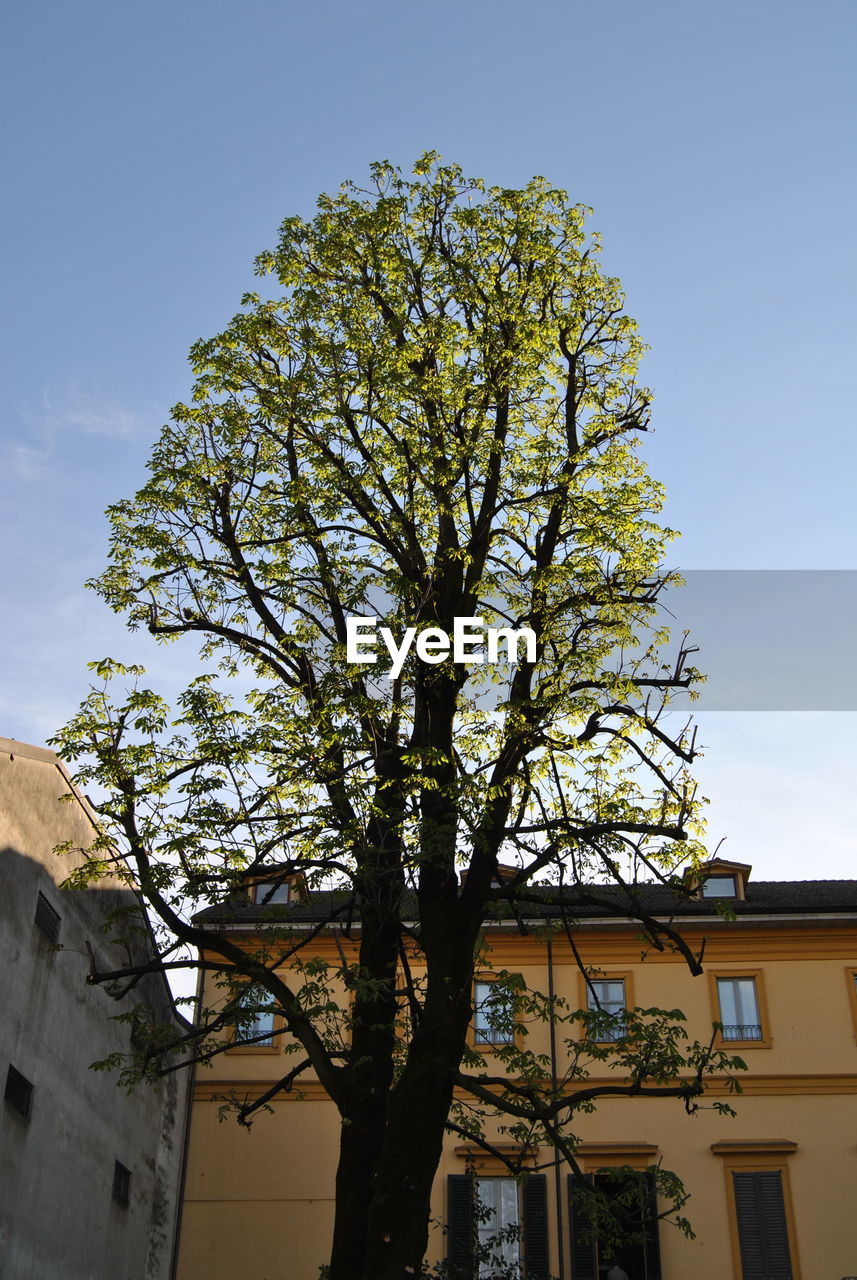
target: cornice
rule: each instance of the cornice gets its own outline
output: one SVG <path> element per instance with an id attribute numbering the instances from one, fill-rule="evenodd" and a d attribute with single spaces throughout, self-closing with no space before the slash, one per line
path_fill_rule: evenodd
<path id="1" fill-rule="evenodd" d="M 756 1096 L 820 1096 L 857 1094 L 857 1073 L 820 1074 L 755 1074 L 739 1077 L 741 1092 L 736 1095 L 725 1076 L 710 1078 L 705 1085 L 705 1096 L 731 1096 L 739 1100 Z M 246 1079 L 196 1080 L 193 1101 L 219 1101 L 238 1100 L 242 1103 L 255 1100 L 275 1085 L 276 1077 Z M 278 1094 L 270 1105 L 295 1101 L 330 1102 L 329 1096 L 317 1080 L 309 1077 L 301 1086 L 295 1085 L 291 1091 Z M 615 1085 L 620 1082 L 613 1076 L 580 1081 L 581 1088 Z M 619 1095 L 603 1099 L 601 1105 L 629 1100 L 641 1106 L 641 1098 Z M 455 1089 L 456 1097 L 463 1098 L 469 1096 L 463 1089 Z M 650 1103 L 661 1100 L 650 1097 L 643 1101 Z"/>

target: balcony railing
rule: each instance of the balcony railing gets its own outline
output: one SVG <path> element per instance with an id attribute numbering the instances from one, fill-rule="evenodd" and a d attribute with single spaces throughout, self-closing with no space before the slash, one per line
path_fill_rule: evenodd
<path id="1" fill-rule="evenodd" d="M 727 1041 L 747 1041 L 762 1040 L 762 1027 L 758 1024 L 724 1024 L 722 1030 L 722 1040 Z"/>
<path id="2" fill-rule="evenodd" d="M 489 1026 L 477 1024 L 474 1029 L 474 1040 L 477 1045 L 482 1044 L 501 1046 L 514 1043 L 514 1035 L 510 1030 Z"/>
<path id="3" fill-rule="evenodd" d="M 612 1043 L 617 1042 L 623 1039 L 627 1036 L 627 1025 L 623 1022 L 616 1025 L 607 1027 L 593 1027 L 589 1032 L 594 1043 Z"/>

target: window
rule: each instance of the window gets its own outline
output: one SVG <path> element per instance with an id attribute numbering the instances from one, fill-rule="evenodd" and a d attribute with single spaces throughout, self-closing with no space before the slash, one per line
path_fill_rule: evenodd
<path id="1" fill-rule="evenodd" d="M 458 1280 L 491 1280 L 495 1277 L 525 1276 L 527 1280 L 547 1280 L 550 1274 L 547 1226 L 547 1191 L 545 1175 L 530 1173 L 520 1182 L 507 1176 L 450 1175 L 447 1180 L 447 1258 L 452 1275 Z"/>
<path id="2" fill-rule="evenodd" d="M 41 891 L 38 894 L 34 922 L 51 943 L 57 943 L 59 936 L 61 917 Z"/>
<path id="3" fill-rule="evenodd" d="M 280 1051 L 279 1040 L 285 1028 L 276 998 L 260 985 L 248 982 L 241 988 L 232 987 L 233 1003 L 229 1011 L 229 1021 L 232 1025 L 232 1044 L 225 1050 L 231 1054 L 275 1054 Z"/>
<path id="4" fill-rule="evenodd" d="M 114 1166 L 112 1197 L 115 1202 L 124 1207 L 128 1207 L 130 1200 L 130 1190 L 131 1172 L 120 1161 L 116 1160 Z"/>
<path id="5" fill-rule="evenodd" d="M 745 901 L 747 885 L 753 868 L 748 864 L 728 861 L 715 858 L 698 868 L 690 868 L 685 874 L 684 879 L 687 886 L 699 899 L 733 899 L 737 901 Z"/>
<path id="6" fill-rule="evenodd" d="M 143 1052 L 151 1044 L 153 1025 L 153 1019 L 150 1013 L 137 1010 L 131 1020 L 129 1037 L 132 1048 L 139 1052 Z"/>
<path id="7" fill-rule="evenodd" d="M 255 988 L 247 991 L 242 998 L 242 1008 L 241 1025 L 236 1028 L 234 1049 L 245 1051 L 261 1049 L 271 1052 L 275 1047 L 274 1040 L 277 1030 L 276 1004 L 273 996 L 268 992 Z"/>
<path id="8" fill-rule="evenodd" d="M 797 1149 L 797 1143 L 786 1139 L 742 1140 L 719 1140 L 711 1146 L 712 1152 L 724 1160 L 734 1275 L 742 1280 L 793 1280 L 799 1269 L 789 1184 L 788 1159 Z"/>
<path id="9" fill-rule="evenodd" d="M 635 1280 L 661 1280 L 656 1190 L 653 1174 L 642 1170 L 634 1178 L 622 1168 L 612 1172 L 606 1170 L 586 1175 L 593 1186 L 607 1194 L 623 1235 L 634 1238 L 634 1243 L 606 1245 L 594 1235 L 590 1208 L 577 1189 L 577 1184 L 572 1174 L 567 1178 L 571 1255 L 573 1280 L 604 1280 L 611 1268 L 618 1267 Z"/>
<path id="10" fill-rule="evenodd" d="M 722 1024 L 722 1041 L 760 1041 L 764 1038 L 756 991 L 756 982 L 754 977 L 717 977 L 717 987 L 719 1020 Z"/>
<path id="11" fill-rule="evenodd" d="M 476 981 L 474 988 L 474 1041 L 476 1045 L 502 1046 L 514 1043 L 513 1012 L 513 1003 L 511 993 L 504 987 L 493 981 Z"/>
<path id="12" fill-rule="evenodd" d="M 492 1277 L 496 1271 L 507 1269 L 520 1261 L 520 1237 L 521 1231 L 518 1183 L 514 1178 L 498 1177 L 477 1177 L 476 1182 L 477 1257 L 478 1261 L 477 1274 L 480 1280 Z"/>
<path id="13" fill-rule="evenodd" d="M 708 877 L 702 882 L 701 893 L 703 898 L 733 898 L 737 897 L 736 879 L 734 875 L 715 874 Z"/>
<path id="14" fill-rule="evenodd" d="M 849 966 L 845 971 L 849 1002 L 851 1011 L 855 1039 L 857 1039 L 857 970 Z"/>
<path id="15" fill-rule="evenodd" d="M 288 881 L 278 881 L 274 882 L 257 882 L 254 886 L 254 902 L 258 905 L 270 906 L 288 904 L 291 897 L 291 887 Z"/>
<path id="16" fill-rule="evenodd" d="M 587 1009 L 596 1016 L 589 1020 L 589 1034 L 592 1040 L 599 1043 L 615 1042 L 623 1038 L 628 1030 L 623 1016 L 627 1008 L 625 984 L 625 978 L 589 978 L 586 983 Z"/>
<path id="17" fill-rule="evenodd" d="M 718 1044 L 727 1048 L 737 1046 L 768 1049 L 772 1047 L 770 1027 L 766 1003 L 764 973 L 762 969 L 721 969 L 708 970 L 708 979 L 713 1020 L 722 1024 L 722 1031 L 718 1033 Z"/>
<path id="18" fill-rule="evenodd" d="M 273 998 L 266 993 L 262 1000 L 262 1004 L 267 1007 L 256 1007 L 251 1021 L 247 1026 L 245 1035 L 256 1043 L 263 1046 L 273 1044 L 273 1037 L 275 1026 L 275 1014 L 273 1006 Z M 265 1037 L 257 1040 L 256 1037 Z"/>
<path id="19" fill-rule="evenodd" d="M 14 1067 L 10 1064 L 8 1069 L 4 1097 L 9 1106 L 25 1119 L 29 1118 L 32 1106 L 33 1084 Z"/>
<path id="20" fill-rule="evenodd" d="M 791 1263 L 788 1227 L 781 1170 L 732 1171 L 735 1214 L 742 1271 L 742 1280 L 792 1280 L 793 1273 Z"/>

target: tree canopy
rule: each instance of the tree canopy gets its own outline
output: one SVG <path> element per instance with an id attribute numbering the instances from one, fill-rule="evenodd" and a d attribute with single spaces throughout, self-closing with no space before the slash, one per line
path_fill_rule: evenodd
<path id="1" fill-rule="evenodd" d="M 557 1084 L 524 1049 L 506 1054 L 510 1085 L 486 1084 L 486 1064 L 466 1046 L 474 975 L 485 919 L 550 903 L 573 937 L 573 905 L 611 881 L 613 910 L 637 918 L 651 945 L 679 947 L 696 971 L 699 963 L 674 928 L 643 910 L 638 879 L 674 880 L 678 865 L 700 857 L 690 729 L 665 716 L 671 692 L 696 678 L 683 646 L 667 659 L 657 600 L 671 576 L 662 568 L 670 533 L 657 522 L 663 492 L 641 463 L 636 444 L 649 427 L 650 395 L 636 380 L 643 344 L 584 224 L 587 211 L 538 177 L 519 190 L 487 187 L 429 153 L 408 177 L 389 163 L 373 165 L 369 184 L 321 197 L 314 218 L 287 217 L 276 248 L 256 262 L 269 291 L 249 293 L 225 331 L 192 347 L 193 393 L 162 430 L 141 491 L 111 508 L 111 560 L 94 586 L 111 607 L 162 642 L 197 638 L 201 670 L 171 707 L 144 682 L 142 670 L 107 661 L 93 665 L 104 680 L 53 742 L 98 794 L 104 832 L 84 871 L 91 879 L 118 858 L 162 928 L 162 964 L 194 964 L 179 948 L 198 948 L 220 983 L 185 1044 L 189 1061 L 217 1054 L 260 999 L 278 1003 L 298 1057 L 283 1079 L 314 1071 L 343 1116 L 331 1280 L 384 1280 L 418 1272 L 425 1252 L 429 1191 L 447 1126 L 484 1138 L 479 1117 L 498 1110 L 513 1131 L 539 1132 L 574 1166 L 573 1116 L 586 1095 L 586 1064 Z M 269 911 L 252 947 L 214 924 L 203 908 L 227 912 L 250 880 L 298 876 L 320 908 L 319 930 L 349 925 L 358 949 L 338 970 L 352 997 L 347 1012 L 330 1001 L 332 975 L 290 927 L 290 908 Z M 621 1051 L 634 1087 L 692 1100 L 706 1073 L 729 1063 L 707 1045 L 684 1045 L 679 1021 L 658 1010 L 632 1013 Z M 458 618 L 532 634 L 513 661 L 488 663 L 474 641 L 461 662 L 447 652 Z M 349 619 L 369 617 L 395 640 L 433 630 L 397 660 L 380 638 L 371 664 L 348 652 Z M 511 1018 L 525 1008 L 572 1023 L 576 1015 L 506 977 Z M 130 1070 L 157 1071 L 162 1044 L 155 1035 Z M 92 977 L 119 985 L 135 980 L 131 970 Z M 456 1087 L 474 1099 L 466 1115 L 452 1105 Z"/>

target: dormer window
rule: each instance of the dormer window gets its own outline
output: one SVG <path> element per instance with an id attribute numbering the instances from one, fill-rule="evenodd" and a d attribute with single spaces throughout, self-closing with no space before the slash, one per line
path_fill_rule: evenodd
<path id="1" fill-rule="evenodd" d="M 735 875 L 715 874 L 708 876 L 701 884 L 701 894 L 703 898 L 737 898 L 737 887 Z"/>
<path id="2" fill-rule="evenodd" d="M 294 868 L 294 863 L 255 870 L 245 877 L 245 892 L 249 902 L 261 908 L 289 905 L 305 902 L 308 897 L 306 879 L 302 872 Z"/>
<path id="3" fill-rule="evenodd" d="M 684 879 L 688 891 L 698 898 L 743 901 L 746 897 L 747 886 L 752 868 L 747 864 L 715 858 L 699 867 L 690 869 L 685 872 Z"/>
<path id="4" fill-rule="evenodd" d="M 490 884 L 492 889 L 503 888 L 506 883 L 519 873 L 520 867 L 512 866 L 505 864 L 497 864 L 496 870 L 492 876 Z M 462 886 L 466 881 L 468 869 L 463 869 L 459 874 L 459 879 Z"/>

